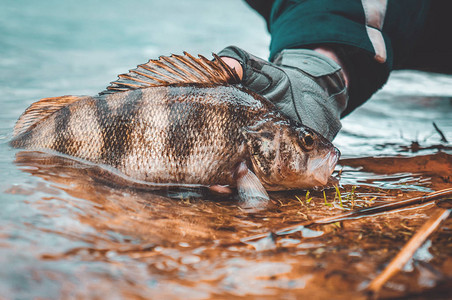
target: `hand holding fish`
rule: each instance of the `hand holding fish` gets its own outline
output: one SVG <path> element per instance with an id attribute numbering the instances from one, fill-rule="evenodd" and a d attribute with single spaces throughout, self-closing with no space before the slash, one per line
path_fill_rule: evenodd
<path id="1" fill-rule="evenodd" d="M 341 127 L 340 116 L 347 106 L 348 97 L 344 75 L 341 68 L 335 61 L 316 51 L 304 49 L 291 49 L 282 51 L 275 59 L 273 63 L 258 58 L 235 46 L 231 46 L 222 50 L 219 55 L 224 58 L 232 58 L 238 61 L 242 68 L 235 68 L 243 72 L 242 79 L 244 86 L 263 96 L 275 104 L 281 112 L 288 117 L 314 129 L 330 140 L 334 138 Z M 233 67 L 233 62 L 228 61 Z"/>

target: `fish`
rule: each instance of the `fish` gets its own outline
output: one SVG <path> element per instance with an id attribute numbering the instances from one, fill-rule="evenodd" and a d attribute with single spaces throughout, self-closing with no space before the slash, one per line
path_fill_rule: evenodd
<path id="1" fill-rule="evenodd" d="M 218 194 L 236 194 L 244 207 L 263 207 L 270 201 L 267 191 L 277 191 L 312 188 L 325 185 L 333 172 L 340 154 L 333 144 L 314 130 L 290 119 L 281 114 L 272 102 L 241 85 L 238 74 L 214 53 L 212 61 L 200 55 L 196 58 L 185 51 L 183 55 L 162 56 L 158 59 L 152 59 L 121 75 L 103 91 L 94 96 L 65 96 L 45 98 L 30 105 L 19 118 L 14 128 L 10 145 L 15 148 L 53 153 L 99 166 L 124 178 L 131 184 L 136 183 L 143 184 L 156 189 L 168 187 L 205 187 Z"/>

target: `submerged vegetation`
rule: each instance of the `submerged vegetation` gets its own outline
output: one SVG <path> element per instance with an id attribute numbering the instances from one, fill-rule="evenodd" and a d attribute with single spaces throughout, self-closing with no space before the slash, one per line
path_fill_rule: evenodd
<path id="1" fill-rule="evenodd" d="M 357 192 L 357 186 L 353 185 L 350 187 L 345 187 L 341 188 L 337 185 L 333 186 L 334 191 L 334 195 L 331 194 L 331 188 L 326 190 L 322 190 L 323 205 L 329 207 L 340 208 L 344 210 L 352 210 L 356 208 L 362 207 L 366 207 L 372 205 L 377 196 L 369 197 L 370 192 L 360 193 Z M 298 195 L 294 195 L 295 199 L 303 206 L 316 205 L 316 201 L 312 201 L 318 193 L 318 191 L 311 192 L 310 190 L 307 190 L 304 197 Z M 375 189 L 377 194 L 381 193 L 381 189 Z"/>

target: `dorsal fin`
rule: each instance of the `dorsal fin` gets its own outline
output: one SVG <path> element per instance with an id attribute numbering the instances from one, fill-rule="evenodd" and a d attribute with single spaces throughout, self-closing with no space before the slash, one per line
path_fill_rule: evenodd
<path id="1" fill-rule="evenodd" d="M 13 136 L 17 136 L 25 132 L 29 129 L 55 112 L 63 107 L 87 97 L 85 96 L 71 96 L 67 95 L 58 97 L 44 98 L 30 105 L 19 118 L 14 127 Z"/>
<path id="2" fill-rule="evenodd" d="M 200 54 L 198 59 L 185 52 L 183 56 L 174 54 L 168 57 L 161 56 L 158 60 L 150 60 L 146 63 L 137 66 L 137 68 L 131 70 L 126 74 L 119 75 L 117 80 L 111 83 L 100 95 L 107 94 L 143 88 L 176 84 L 204 83 L 209 84 L 231 84 L 238 83 L 240 80 L 234 69 L 229 67 L 222 59 L 213 53 L 215 60 L 211 61 Z"/>

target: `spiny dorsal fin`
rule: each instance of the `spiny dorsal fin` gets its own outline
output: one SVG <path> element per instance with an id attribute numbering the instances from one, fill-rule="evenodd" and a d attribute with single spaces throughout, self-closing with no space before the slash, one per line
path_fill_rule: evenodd
<path id="1" fill-rule="evenodd" d="M 209 84 L 231 84 L 238 83 L 240 80 L 235 70 L 231 68 L 219 57 L 213 53 L 215 60 L 211 61 L 200 54 L 198 59 L 185 52 L 183 56 L 174 54 L 169 57 L 162 56 L 157 60 L 150 60 L 145 64 L 138 65 L 137 68 L 130 70 L 129 73 L 119 75 L 117 80 L 111 83 L 106 90 L 100 93 L 100 95 L 107 94 L 143 88 L 176 84 L 204 83 Z"/>
<path id="2" fill-rule="evenodd" d="M 71 96 L 67 95 L 58 97 L 44 98 L 30 105 L 20 117 L 16 123 L 15 128 L 14 126 L 13 136 L 17 136 L 25 132 L 35 125 L 63 107 L 87 97 L 85 96 Z"/>

